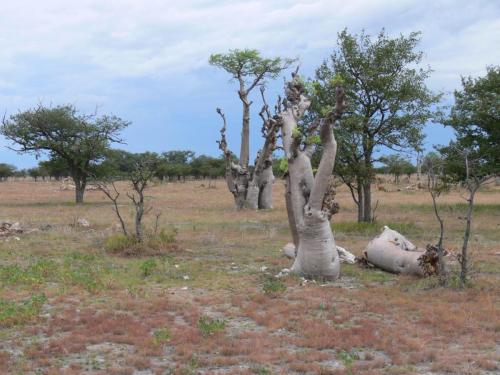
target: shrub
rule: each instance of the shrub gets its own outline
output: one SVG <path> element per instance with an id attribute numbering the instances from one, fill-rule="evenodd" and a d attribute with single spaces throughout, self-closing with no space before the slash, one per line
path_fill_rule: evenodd
<path id="1" fill-rule="evenodd" d="M 358 361 L 359 357 L 357 353 L 353 351 L 354 352 L 341 351 L 338 355 L 339 360 L 345 365 L 343 366 L 350 367 L 357 359 Z"/>
<path id="2" fill-rule="evenodd" d="M 223 331 L 225 328 L 226 323 L 225 320 L 221 319 L 211 319 L 207 316 L 203 316 L 199 319 L 198 323 L 198 327 L 202 334 L 205 335 L 211 335 L 217 332 Z"/>
<path id="3" fill-rule="evenodd" d="M 263 284 L 263 289 L 264 293 L 270 296 L 276 296 L 286 290 L 286 285 L 279 279 L 273 277 L 269 277 L 267 278 L 266 278 Z"/>
<path id="4" fill-rule="evenodd" d="M 158 234 L 150 233 L 145 233 L 143 241 L 139 241 L 136 236 L 126 236 L 123 234 L 116 234 L 109 236 L 106 240 L 105 247 L 106 251 L 112 254 L 127 256 L 156 256 L 163 255 L 170 252 L 179 250 L 179 247 L 176 241 L 177 230 L 175 229 L 168 230 L 162 229 Z"/>
<path id="5" fill-rule="evenodd" d="M 142 272 L 143 277 L 147 277 L 151 275 L 157 267 L 157 263 L 156 263 L 155 259 L 150 259 L 146 260 L 140 264 L 141 274 Z"/>
<path id="6" fill-rule="evenodd" d="M 106 239 L 105 247 L 108 252 L 113 253 L 123 253 L 128 249 L 134 246 L 137 242 L 135 238 L 130 236 L 126 236 L 123 234 L 113 234 Z"/>
<path id="7" fill-rule="evenodd" d="M 171 250 L 176 248 L 176 237 L 178 232 L 176 228 L 173 228 L 169 230 L 162 229 L 157 235 L 153 234 L 147 237 L 147 245 L 151 248 L 155 250 Z"/>
<path id="8" fill-rule="evenodd" d="M 170 341 L 171 337 L 171 333 L 169 329 L 167 328 L 157 329 L 153 334 L 153 336 L 155 344 L 160 345 L 164 344 Z"/>

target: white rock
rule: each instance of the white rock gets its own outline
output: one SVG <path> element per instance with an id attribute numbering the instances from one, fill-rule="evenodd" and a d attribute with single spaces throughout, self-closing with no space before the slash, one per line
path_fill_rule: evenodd
<path id="1" fill-rule="evenodd" d="M 267 266 L 262 266 L 260 269 L 261 272 L 265 272 L 268 268 Z"/>
<path id="2" fill-rule="evenodd" d="M 292 243 L 288 243 L 283 247 L 282 251 L 285 256 L 291 259 L 294 259 L 295 257 L 295 245 Z"/>
<path id="3" fill-rule="evenodd" d="M 355 255 L 346 250 L 346 249 L 339 246 L 336 246 L 337 251 L 339 255 L 340 261 L 346 263 L 353 264 L 356 262 L 356 258 Z"/>
<path id="4" fill-rule="evenodd" d="M 289 273 L 290 275 L 291 270 L 287 268 L 285 268 L 281 270 L 276 276 L 278 278 L 280 278 L 288 275 Z"/>
<path id="5" fill-rule="evenodd" d="M 183 278 L 184 280 L 188 280 L 191 278 L 187 275 L 184 275 Z"/>
<path id="6" fill-rule="evenodd" d="M 12 231 L 22 231 L 22 228 L 19 222 L 15 222 L 11 224 L 9 230 Z"/>
<path id="7" fill-rule="evenodd" d="M 76 222 L 77 225 L 83 227 L 90 227 L 90 222 L 83 218 L 78 218 Z"/>

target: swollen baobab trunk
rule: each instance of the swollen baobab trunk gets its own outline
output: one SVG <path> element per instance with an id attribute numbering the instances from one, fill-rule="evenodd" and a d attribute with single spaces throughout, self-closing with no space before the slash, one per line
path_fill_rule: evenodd
<path id="1" fill-rule="evenodd" d="M 309 134 L 319 130 L 323 151 L 318 169 L 314 176 L 310 158 L 312 151 L 311 146 L 303 146 L 302 135 L 298 128 L 298 123 L 311 103 L 305 96 L 305 89 L 296 72 L 291 82 L 287 83 L 285 108 L 280 115 L 281 126 L 284 152 L 288 162 L 288 170 L 286 199 L 289 222 L 297 250 L 292 271 L 307 277 L 321 277 L 327 279 L 335 279 L 339 276 L 340 264 L 330 223 L 332 205 L 325 204 L 325 197 L 330 191 L 330 179 L 333 170 L 337 149 L 337 145 L 333 132 L 333 125 L 340 117 L 344 108 L 344 92 L 339 86 L 337 90 L 337 103 L 334 111 L 325 118 L 313 123 L 305 132 Z"/>
<path id="2" fill-rule="evenodd" d="M 227 125 L 226 119 L 224 113 L 219 108 L 217 111 L 223 120 L 223 126 L 221 130 L 221 139 L 218 143 L 225 156 L 226 162 L 226 180 L 229 191 L 233 194 L 237 209 L 247 208 L 254 209 L 265 209 L 272 208 L 272 190 L 274 179 L 272 167 L 272 159 L 276 144 L 276 133 L 278 128 L 276 119 L 271 116 L 264 98 L 263 89 L 261 90 L 264 106 L 260 114 L 263 121 L 262 133 L 265 140 L 263 147 L 258 153 L 252 173 L 249 173 L 247 149 L 242 147 L 242 156 L 239 163 L 234 162 L 231 151 L 228 148 L 225 133 Z M 248 143 L 248 133 L 242 132 L 242 143 Z M 245 161 L 243 164 L 241 160 Z"/>
<path id="3" fill-rule="evenodd" d="M 265 140 L 263 147 L 259 152 L 255 161 L 255 166 L 253 172 L 252 178 L 249 183 L 246 201 L 246 207 L 254 209 L 268 209 L 272 208 L 272 189 L 274 181 L 274 177 L 272 165 L 273 163 L 273 153 L 276 148 L 276 141 L 279 122 L 277 117 L 271 115 L 266 101 L 264 95 L 264 91 L 261 87 L 261 92 L 264 106 L 259 114 L 263 121 L 262 134 Z"/>

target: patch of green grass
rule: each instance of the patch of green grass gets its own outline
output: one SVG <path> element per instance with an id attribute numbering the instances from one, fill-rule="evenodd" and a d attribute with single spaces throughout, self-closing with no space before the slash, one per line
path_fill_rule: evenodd
<path id="1" fill-rule="evenodd" d="M 410 280 L 404 281 L 400 284 L 400 289 L 405 292 L 412 291 L 429 290 L 446 287 L 446 288 L 454 290 L 463 290 L 464 288 L 479 289 L 481 288 L 481 285 L 477 283 L 475 279 L 470 279 L 463 285 L 460 278 L 460 272 L 458 268 L 453 268 L 449 273 L 445 279 L 443 284 L 438 276 L 431 276 L 414 280 Z"/>
<path id="2" fill-rule="evenodd" d="M 155 260 L 156 259 L 151 258 L 144 261 L 140 264 L 140 269 L 143 277 L 147 277 L 153 274 L 153 273 L 157 268 L 157 264 Z"/>
<path id="3" fill-rule="evenodd" d="M 264 367 L 257 367 L 259 368 L 255 368 L 251 369 L 252 372 L 258 375 L 271 375 L 272 373 L 271 371 Z"/>
<path id="4" fill-rule="evenodd" d="M 477 270 L 482 273 L 490 274 L 495 275 L 500 275 L 500 262 L 480 262 L 478 261 L 476 265 Z"/>
<path id="5" fill-rule="evenodd" d="M 420 203 L 418 204 L 398 204 L 397 209 L 400 211 L 433 212 L 434 209 L 431 203 Z M 474 203 L 473 213 L 477 213 L 500 214 L 500 204 L 492 203 Z M 468 207 L 468 203 L 438 203 L 439 208 L 441 212 L 445 213 L 446 212 L 465 212 Z"/>
<path id="6" fill-rule="evenodd" d="M 80 286 L 90 292 L 96 292 L 104 287 L 104 276 L 112 271 L 110 264 L 101 257 L 92 254 L 76 253 L 70 253 L 64 259 L 62 268 L 60 278 L 64 285 L 73 285 Z"/>
<path id="7" fill-rule="evenodd" d="M 188 364 L 190 370 L 194 370 L 200 367 L 199 361 L 197 357 L 194 355 L 193 355 L 190 360 Z"/>
<path id="8" fill-rule="evenodd" d="M 0 300 L 0 327 L 9 327 L 22 324 L 32 320 L 39 314 L 43 305 L 47 300 L 44 294 L 31 296 L 31 298 L 22 302 L 17 302 L 4 300 Z"/>
<path id="9" fill-rule="evenodd" d="M 387 272 L 373 268 L 362 268 L 356 264 L 353 265 L 349 264 L 343 264 L 341 270 L 342 275 L 354 278 L 362 282 L 369 283 L 384 283 L 389 282 L 394 280 L 398 276 Z"/>
<path id="10" fill-rule="evenodd" d="M 148 246 L 154 249 L 168 248 L 171 245 L 175 243 L 178 232 L 177 228 L 170 228 L 169 230 L 161 229 L 159 233 L 155 235 L 150 235 L 148 238 Z"/>
<path id="11" fill-rule="evenodd" d="M 357 353 L 355 351 L 349 352 L 342 350 L 344 351 L 339 352 L 338 355 L 339 360 L 342 361 L 345 366 L 349 366 L 352 365 L 355 361 L 359 359 L 359 357 Z"/>
<path id="12" fill-rule="evenodd" d="M 137 242 L 135 238 L 130 236 L 126 236 L 121 233 L 117 234 L 110 235 L 106 240 L 105 245 L 105 249 L 109 252 L 115 254 L 121 253 L 125 250 L 135 245 Z"/>
<path id="13" fill-rule="evenodd" d="M 359 359 L 359 355 L 354 351 L 349 352 L 342 350 L 344 351 L 339 352 L 337 356 L 339 360 L 343 363 L 346 368 L 348 374 L 352 374 L 352 370 L 351 368 L 355 361 Z"/>
<path id="14" fill-rule="evenodd" d="M 205 335 L 212 335 L 217 332 L 223 331 L 225 328 L 226 324 L 225 320 L 221 319 L 212 319 L 206 316 L 203 316 L 199 319 L 198 323 L 198 327 L 202 334 Z"/>
<path id="15" fill-rule="evenodd" d="M 22 285 L 32 287 L 39 287 L 49 282 L 54 282 L 59 283 L 61 287 L 74 286 L 80 286 L 90 292 L 94 292 L 103 287 L 104 281 L 104 277 L 111 272 L 111 265 L 103 258 L 95 255 L 75 252 L 67 254 L 63 259 L 61 263 L 44 259 L 37 260 L 25 267 L 18 265 L 12 265 L 0 266 L 0 285 Z"/>
<path id="16" fill-rule="evenodd" d="M 403 235 L 420 233 L 421 229 L 411 222 L 404 223 L 402 222 L 362 222 L 346 221 L 344 222 L 337 222 L 333 223 L 332 227 L 335 234 L 339 234 L 368 236 L 372 237 L 380 233 L 385 225 L 386 226 L 403 234 Z"/>
<path id="17" fill-rule="evenodd" d="M 57 273 L 58 266 L 56 262 L 49 260 L 41 259 L 29 265 L 28 267 L 24 268 L 18 265 L 6 265 L 0 266 L 0 282 L 4 285 L 26 284 L 27 285 L 36 286 L 42 284 L 48 280 L 54 280 Z"/>
<path id="18" fill-rule="evenodd" d="M 159 345 L 163 345 L 171 340 L 171 333 L 169 329 L 167 328 L 164 328 L 154 331 L 153 336 L 155 344 Z"/>
<path id="19" fill-rule="evenodd" d="M 122 233 L 113 234 L 106 239 L 105 244 L 106 251 L 112 254 L 127 256 L 162 255 L 167 251 L 176 250 L 178 249 L 176 239 L 177 233 L 177 229 L 173 228 L 169 230 L 162 229 L 158 234 L 149 233 L 145 233 L 144 238 L 141 242 L 133 235 L 126 236 Z"/>
<path id="20" fill-rule="evenodd" d="M 284 285 L 283 281 L 277 278 L 273 277 L 269 277 L 264 280 L 264 282 L 262 288 L 264 292 L 264 293 L 270 296 L 275 296 L 278 294 L 283 293 L 287 289 L 285 283 Z"/>

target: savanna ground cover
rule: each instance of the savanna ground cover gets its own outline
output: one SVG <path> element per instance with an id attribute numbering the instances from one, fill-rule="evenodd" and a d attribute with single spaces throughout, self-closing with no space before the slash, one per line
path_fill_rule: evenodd
<path id="1" fill-rule="evenodd" d="M 291 261 L 282 256 L 280 250 L 290 239 L 283 198 L 283 183 L 277 180 L 274 195 L 275 209 L 263 211 L 235 211 L 232 198 L 221 180 L 211 189 L 201 182 L 158 184 L 149 190 L 149 199 L 154 208 L 146 219 L 147 226 L 153 227 L 156 211 L 161 212 L 160 225 L 167 230 L 176 229 L 178 246 L 156 257 L 126 257 L 106 252 L 106 241 L 119 230 L 109 201 L 98 191 L 87 192 L 85 205 L 77 206 L 72 203 L 74 192 L 60 190 L 56 182 L 13 181 L 0 183 L 0 220 L 13 220 L 39 230 L 0 241 L 0 374 L 208 374 L 212 373 L 259 374 L 495 374 L 500 368 L 500 316 L 499 312 L 500 250 L 500 187 L 491 186 L 478 194 L 471 243 L 474 279 L 469 289 L 438 288 L 434 279 L 418 279 L 393 275 L 377 270 L 342 264 L 342 278 L 332 283 L 308 282 L 293 276 L 275 279 L 281 269 L 291 266 Z M 435 241 L 438 235 L 430 198 L 425 191 L 375 191 L 379 203 L 374 224 L 356 224 L 356 211 L 348 190 L 341 186 L 337 195 L 342 210 L 332 219 L 337 244 L 359 255 L 367 243 L 385 225 L 400 231 L 416 244 L 422 246 Z M 460 193 L 455 191 L 441 198 L 446 228 L 446 247 L 451 250 L 460 249 L 464 222 L 459 219 L 466 207 Z M 132 210 L 124 197 L 121 203 L 131 225 Z M 75 226 L 78 217 L 88 219 L 90 227 Z"/>

